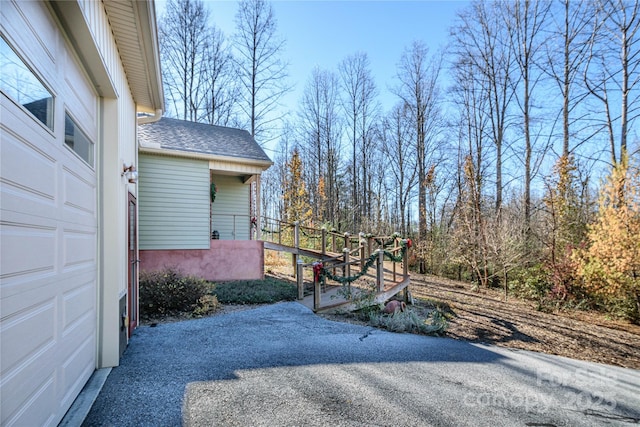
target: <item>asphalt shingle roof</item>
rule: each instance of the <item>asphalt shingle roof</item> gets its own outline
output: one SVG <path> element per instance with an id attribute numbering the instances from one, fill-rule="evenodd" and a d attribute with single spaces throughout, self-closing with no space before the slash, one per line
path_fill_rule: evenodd
<path id="1" fill-rule="evenodd" d="M 150 146 L 158 144 L 164 149 L 213 155 L 233 157 L 237 158 L 271 162 L 269 158 L 251 135 L 245 130 L 167 118 L 162 118 L 156 122 L 138 125 L 138 136 L 141 146 Z"/>

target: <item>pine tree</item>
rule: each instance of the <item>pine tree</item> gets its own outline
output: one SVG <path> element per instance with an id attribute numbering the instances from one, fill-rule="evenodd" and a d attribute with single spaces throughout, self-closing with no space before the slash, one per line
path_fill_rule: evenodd
<path id="1" fill-rule="evenodd" d="M 287 163 L 287 179 L 283 194 L 284 216 L 283 221 L 290 222 L 298 221 L 302 224 L 306 224 L 310 219 L 312 215 L 312 210 L 309 201 L 309 196 L 303 178 L 303 170 L 302 163 L 298 149 L 295 148 L 290 159 Z"/>
<path id="2" fill-rule="evenodd" d="M 578 272 L 588 289 L 602 298 L 609 304 L 621 304 L 625 316 L 640 321 L 640 171 L 636 168 L 631 168 L 626 154 L 619 163 L 615 165 L 601 190 L 599 202 L 599 210 L 596 221 L 588 230 L 588 247 L 576 253 L 575 259 L 578 265 Z"/>

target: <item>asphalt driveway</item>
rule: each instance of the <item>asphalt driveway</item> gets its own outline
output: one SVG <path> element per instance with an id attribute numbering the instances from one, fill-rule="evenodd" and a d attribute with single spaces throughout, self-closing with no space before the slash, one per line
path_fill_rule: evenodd
<path id="1" fill-rule="evenodd" d="M 195 320 L 139 328 L 134 334 L 119 367 L 112 369 L 83 425 L 88 426 L 472 426 L 569 426 L 636 425 L 640 423 L 640 371 L 614 367 L 524 351 L 517 351 L 447 339 L 385 332 L 373 328 L 324 320 L 300 304 L 292 302 Z"/>

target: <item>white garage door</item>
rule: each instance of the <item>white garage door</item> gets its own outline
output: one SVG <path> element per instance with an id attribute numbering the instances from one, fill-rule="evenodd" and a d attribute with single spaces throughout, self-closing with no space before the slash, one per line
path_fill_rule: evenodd
<path id="1" fill-rule="evenodd" d="M 95 369 L 96 347 L 96 307 L 97 253 L 96 176 L 93 144 L 98 141 L 98 102 L 95 94 L 45 7 L 35 2 L 12 3 L 3 1 L 2 73 L 1 116 L 0 217 L 1 246 L 0 295 L 1 336 L 0 425 L 36 426 L 57 424 Z M 29 23 L 20 21 L 23 14 L 13 9 L 28 8 Z"/>

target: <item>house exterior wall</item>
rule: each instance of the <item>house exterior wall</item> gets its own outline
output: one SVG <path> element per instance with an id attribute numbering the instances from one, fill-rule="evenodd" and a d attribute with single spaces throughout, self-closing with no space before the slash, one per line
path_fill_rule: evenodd
<path id="1" fill-rule="evenodd" d="M 25 113 L 18 104 L 1 94 L 2 182 L 0 189 L 2 263 L 0 271 L 0 343 L 2 380 L 0 384 L 0 425 L 57 425 L 95 369 L 118 365 L 121 314 L 118 301 L 127 293 L 126 222 L 127 193 L 137 190 L 121 176 L 123 163 L 136 163 L 136 108 L 102 2 L 90 1 L 52 3 L 3 1 L 0 11 L 2 33 L 55 96 L 54 129 L 50 131 Z M 66 110 L 95 145 L 94 167 L 87 165 L 64 145 L 64 114 Z M 79 40 L 70 35 L 70 29 L 88 35 Z"/>
<path id="2" fill-rule="evenodd" d="M 221 240 L 249 240 L 250 236 L 249 185 L 244 183 L 242 177 L 237 176 L 217 175 L 213 174 L 212 181 L 217 185 L 217 193 L 215 201 L 211 206 L 212 222 L 212 230 L 218 230 Z"/>
<path id="3" fill-rule="evenodd" d="M 144 154 L 139 155 L 139 238 L 141 250 L 162 249 L 209 249 L 210 238 L 209 223 L 210 182 L 208 162 L 204 160 L 181 158 Z"/>
<path id="4" fill-rule="evenodd" d="M 193 275 L 211 281 L 251 280 L 264 279 L 264 247 L 262 241 L 250 240 L 212 240 L 209 250 L 140 250 L 141 270 L 146 271 L 155 271 L 167 268 L 175 268 L 186 274 Z"/>

